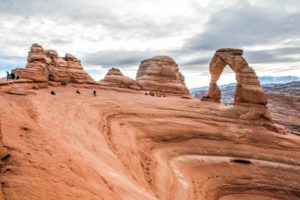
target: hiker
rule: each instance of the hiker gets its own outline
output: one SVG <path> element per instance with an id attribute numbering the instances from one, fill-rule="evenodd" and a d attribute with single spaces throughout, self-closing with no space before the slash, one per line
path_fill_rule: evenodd
<path id="1" fill-rule="evenodd" d="M 56 94 L 52 89 L 51 94 L 52 95 L 56 95 Z"/>
<path id="2" fill-rule="evenodd" d="M 7 76 L 6 75 L 7 81 L 10 79 L 10 73 L 7 71 L 6 70 Z"/>
<path id="3" fill-rule="evenodd" d="M 67 85 L 66 81 L 62 81 L 61 84 L 62 86 L 66 86 Z"/>
<path id="4" fill-rule="evenodd" d="M 96 91 L 94 89 L 93 94 L 95 97 L 96 95 Z"/>
<path id="5" fill-rule="evenodd" d="M 78 90 L 75 92 L 78 94 L 80 94 L 80 91 Z"/>
<path id="6" fill-rule="evenodd" d="M 16 78 L 18 81 L 20 78 L 18 74 Z"/>
<path id="7" fill-rule="evenodd" d="M 12 77 L 10 78 L 14 80 L 15 78 L 15 74 L 12 72 L 10 76 Z"/>

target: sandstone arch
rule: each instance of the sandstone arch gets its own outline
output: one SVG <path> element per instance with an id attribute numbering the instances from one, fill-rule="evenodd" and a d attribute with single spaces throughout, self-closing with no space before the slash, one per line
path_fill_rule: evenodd
<path id="1" fill-rule="evenodd" d="M 211 79 L 209 87 L 208 94 L 202 98 L 202 101 L 220 102 L 221 96 L 221 92 L 217 84 L 217 82 L 224 69 L 228 65 L 236 74 L 236 79 L 237 83 L 235 95 L 234 100 L 234 105 L 261 105 L 265 106 L 267 103 L 267 99 L 263 89 L 262 88 L 259 81 L 253 68 L 249 67 L 248 63 L 243 57 L 243 49 L 238 49 L 226 48 L 217 50 L 212 59 L 209 68 L 211 76 Z"/>

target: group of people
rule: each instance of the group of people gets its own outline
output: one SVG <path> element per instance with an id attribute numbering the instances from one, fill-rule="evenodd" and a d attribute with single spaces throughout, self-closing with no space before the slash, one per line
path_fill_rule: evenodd
<path id="1" fill-rule="evenodd" d="M 20 78 L 18 74 L 17 76 L 13 73 L 14 72 L 10 73 L 7 71 L 6 70 L 7 75 L 6 79 L 7 77 L 7 80 L 12 79 L 12 80 L 17 79 L 18 80 Z"/>
<path id="2" fill-rule="evenodd" d="M 49 93 L 52 95 L 56 95 L 55 91 L 53 90 Z M 96 90 L 93 91 L 93 96 L 97 96 Z M 78 94 L 81 94 L 79 90 L 76 90 L 77 95 Z"/>

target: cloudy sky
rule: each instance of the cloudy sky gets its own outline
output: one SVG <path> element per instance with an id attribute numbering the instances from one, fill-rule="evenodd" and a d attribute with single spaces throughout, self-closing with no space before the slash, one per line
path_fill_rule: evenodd
<path id="1" fill-rule="evenodd" d="M 158 55 L 169 55 L 175 59 L 184 75 L 189 88 L 206 85 L 209 81 L 208 67 L 210 59 L 216 49 L 226 47 L 243 48 L 245 57 L 251 66 L 255 68 L 259 76 L 300 75 L 300 0 L 221 0 L 217 1 L 209 0 L 113 0 L 53 0 L 49 1 L 39 0 L 0 0 L 0 76 L 4 75 L 6 70 L 25 66 L 27 53 L 32 43 L 39 43 L 46 49 L 56 49 L 62 57 L 67 52 L 74 54 L 81 60 L 85 69 L 97 80 L 101 79 L 109 68 L 117 66 L 122 70 L 124 74 L 134 78 L 140 61 Z M 220 79 L 221 83 L 234 82 L 234 74 L 228 68 Z"/>

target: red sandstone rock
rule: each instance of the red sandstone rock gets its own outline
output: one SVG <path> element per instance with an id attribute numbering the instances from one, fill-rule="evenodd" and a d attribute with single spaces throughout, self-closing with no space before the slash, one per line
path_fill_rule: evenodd
<path id="1" fill-rule="evenodd" d="M 88 88 L 80 88 L 80 96 L 75 93 L 76 89 L 70 84 L 65 87 L 56 87 L 35 91 L 36 95 L 23 96 L 19 95 L 0 95 L 0 151 L 1 181 L 0 196 L 3 192 L 3 199 L 18 200 L 51 200 L 55 199 L 70 200 L 84 199 L 91 200 L 203 200 L 266 200 L 277 199 L 298 200 L 300 196 L 300 136 L 288 134 L 282 135 L 270 130 L 272 126 L 259 124 L 260 120 L 240 119 L 238 115 L 226 115 L 227 107 L 221 104 L 199 101 L 195 99 L 184 99 L 172 96 L 161 98 L 146 96 L 142 93 L 133 93 L 119 92 L 115 90 L 97 89 L 97 96 L 92 96 L 92 90 Z M 55 90 L 56 96 L 50 95 L 50 90 Z M 114 69 L 112 74 L 118 73 Z"/>
<path id="2" fill-rule="evenodd" d="M 267 102 L 267 98 L 262 87 L 261 87 L 257 76 L 253 68 L 251 68 L 243 57 L 243 50 L 239 49 L 234 49 L 226 48 L 217 50 L 212 59 L 210 63 L 209 69 L 211 74 L 211 80 L 209 90 L 207 95 L 202 98 L 203 101 L 207 101 L 220 102 L 221 96 L 221 92 L 217 85 L 217 82 L 224 68 L 229 65 L 232 70 L 236 73 L 236 78 L 237 84 L 234 101 L 234 105 L 237 105 L 249 107 L 248 111 L 249 113 L 241 115 L 242 119 L 243 118 L 249 117 L 249 119 L 258 118 L 262 118 L 266 119 L 271 120 L 270 116 L 267 112 L 266 106 Z M 250 107 L 257 107 L 262 109 L 255 109 L 255 114 L 252 110 L 250 113 Z"/>
<path id="3" fill-rule="evenodd" d="M 136 78 L 137 82 L 144 88 L 142 89 L 149 90 L 158 91 L 171 93 L 184 95 L 189 94 L 189 92 L 184 82 L 184 77 L 179 71 L 178 65 L 173 59 L 167 56 L 157 56 L 152 58 L 142 61 L 139 67 Z"/>
<path id="4" fill-rule="evenodd" d="M 220 103 L 221 91 L 217 85 L 216 83 L 211 82 L 209 85 L 209 90 L 210 92 L 208 97 L 208 95 L 203 97 L 202 100 L 205 101 L 217 102 Z"/>
<path id="5" fill-rule="evenodd" d="M 37 44 L 33 44 L 30 49 L 27 59 L 28 62 L 25 69 L 21 68 L 14 69 L 15 74 L 20 76 L 22 78 L 29 79 L 39 83 L 41 82 L 54 81 L 60 82 L 62 81 L 74 83 L 94 83 L 94 80 L 84 71 L 80 61 L 74 56 L 70 54 L 66 54 L 65 58 L 60 58 L 55 50 L 45 50 L 42 46 Z"/>
<path id="6" fill-rule="evenodd" d="M 23 73 L 35 80 L 0 80 L 0 92 L 6 92 L 0 95 L 0 172 L 1 178 L 0 199 L 23 200 L 82 199 L 129 200 L 179 200 L 202 199 L 208 200 L 265 199 L 284 199 L 295 200 L 300 198 L 300 140 L 298 136 L 288 134 L 282 126 L 270 123 L 270 114 L 266 106 L 266 102 L 254 71 L 243 60 L 241 50 L 229 49 L 218 50 L 211 65 L 212 79 L 209 89 L 208 101 L 219 101 L 221 94 L 216 84 L 226 62 L 237 72 L 238 87 L 233 108 L 210 102 L 200 102 L 184 94 L 185 89 L 184 80 L 175 62 L 170 57 L 156 57 L 142 62 L 137 77 L 145 86 L 150 88 L 148 93 L 124 90 L 109 90 L 93 85 L 81 85 L 80 97 L 75 92 L 79 84 L 73 84 L 62 87 L 50 87 L 33 93 L 32 87 L 37 89 L 46 82 L 39 79 L 49 75 L 51 80 L 86 81 L 80 61 L 75 57 L 69 54 L 60 59 L 54 50 L 44 51 L 40 45 L 33 45 L 28 60 L 30 61 Z M 119 69 L 111 68 L 100 83 L 115 87 L 140 88 L 137 82 L 123 75 Z M 155 98 L 166 94 L 159 91 L 161 86 L 166 92 L 182 94 L 181 98 L 172 96 L 164 98 Z M 56 92 L 55 96 L 49 95 L 52 90 Z M 97 90 L 97 95 L 93 96 L 93 90 Z"/>
<path id="7" fill-rule="evenodd" d="M 123 75 L 121 71 L 117 68 L 113 68 L 109 69 L 104 79 L 103 79 L 98 82 L 102 85 L 114 87 L 125 88 L 138 90 L 141 89 L 141 86 L 134 80 L 130 78 Z"/>
<path id="8" fill-rule="evenodd" d="M 48 80 L 49 72 L 47 66 L 51 61 L 51 59 L 47 58 L 44 50 L 43 47 L 37 44 L 33 44 L 29 50 L 27 59 L 28 63 L 27 62 L 26 68 L 18 68 L 12 71 L 21 78 L 33 80 L 35 82 L 45 82 Z"/>

